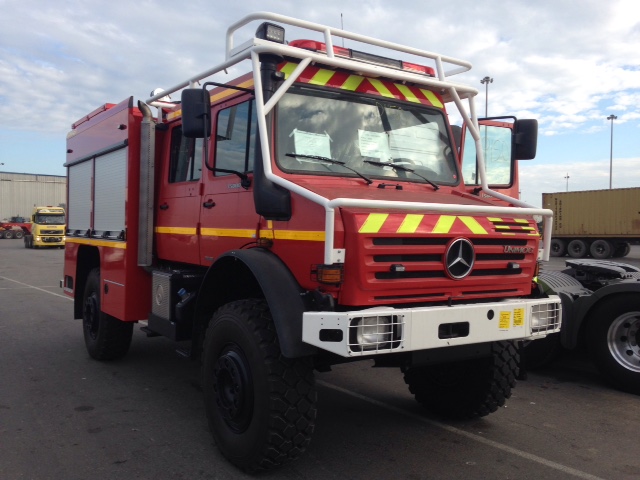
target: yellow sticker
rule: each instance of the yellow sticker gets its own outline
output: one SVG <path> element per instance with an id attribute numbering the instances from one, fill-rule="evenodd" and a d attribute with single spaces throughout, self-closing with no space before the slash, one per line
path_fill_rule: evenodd
<path id="1" fill-rule="evenodd" d="M 518 308 L 514 310 L 514 326 L 524 326 L 524 308 Z"/>
<path id="2" fill-rule="evenodd" d="M 500 314 L 499 325 L 499 329 L 503 330 L 507 330 L 510 328 L 511 320 L 511 312 L 509 311 L 501 311 Z"/>

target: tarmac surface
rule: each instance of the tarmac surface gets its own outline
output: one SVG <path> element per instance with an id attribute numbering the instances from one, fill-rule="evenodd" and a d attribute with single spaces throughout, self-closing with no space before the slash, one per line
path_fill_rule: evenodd
<path id="1" fill-rule="evenodd" d="M 0 480 L 150 479 L 233 479 L 250 478 L 226 462 L 214 445 L 207 426 L 199 380 L 199 365 L 176 356 L 174 343 L 162 338 L 148 338 L 136 327 L 131 350 L 123 360 L 103 363 L 91 360 L 85 350 L 80 321 L 72 318 L 72 303 L 59 287 L 64 256 L 63 250 L 26 250 L 19 240 L 0 240 Z M 583 355 L 567 355 L 545 370 L 530 373 L 527 381 L 519 382 L 506 406 L 490 416 L 467 422 L 446 422 L 427 413 L 414 401 L 397 369 L 372 369 L 369 361 L 335 367 L 332 372 L 316 374 L 319 396 L 316 430 L 309 449 L 300 459 L 274 472 L 260 477 L 274 479 L 588 479 L 640 479 L 640 457 L 638 453 L 640 422 L 640 398 L 609 387 Z M 635 246 L 624 262 L 640 265 L 640 247 Z M 552 259 L 548 267 L 563 269 L 563 259 Z"/>

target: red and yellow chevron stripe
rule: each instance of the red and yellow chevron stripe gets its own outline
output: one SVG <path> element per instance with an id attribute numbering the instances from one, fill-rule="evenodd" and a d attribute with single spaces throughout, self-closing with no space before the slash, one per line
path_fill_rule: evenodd
<path id="1" fill-rule="evenodd" d="M 306 68 L 298 78 L 298 82 L 341 89 L 360 93 L 371 94 L 434 107 L 444 109 L 442 98 L 436 93 L 425 89 L 352 74 L 311 66 Z M 279 66 L 279 70 L 285 74 L 285 78 L 289 76 L 298 65 L 292 62 L 285 62 Z"/>
<path id="2" fill-rule="evenodd" d="M 501 219 L 460 215 L 437 215 L 370 213 L 370 214 L 356 214 L 356 226 L 360 234 L 461 234 L 488 235 L 492 233 L 498 233 L 505 235 L 525 234 L 529 236 L 538 236 L 536 229 L 530 225 L 530 221 L 525 219 Z M 503 225 L 507 222 L 511 225 Z"/>

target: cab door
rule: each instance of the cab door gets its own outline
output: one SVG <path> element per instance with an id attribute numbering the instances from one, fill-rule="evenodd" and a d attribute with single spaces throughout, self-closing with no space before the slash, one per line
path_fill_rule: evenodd
<path id="1" fill-rule="evenodd" d="M 212 110 L 213 130 L 210 165 L 214 168 L 206 170 L 200 217 L 200 259 L 203 264 L 209 264 L 226 251 L 246 247 L 256 242 L 256 234 L 259 218 L 255 211 L 253 196 L 253 187 L 242 181 L 241 175 L 246 176 L 251 182 L 257 135 L 257 125 L 254 100 L 250 94 L 242 96 L 214 106 Z"/>
<path id="2" fill-rule="evenodd" d="M 156 206 L 156 236 L 157 254 L 160 259 L 191 264 L 197 264 L 199 260 L 199 247 L 198 226 L 200 211 L 200 205 L 202 166 L 202 139 L 185 138 L 182 134 L 182 125 L 173 125 L 166 141 L 170 143 L 164 151 L 168 151 L 168 160 L 164 158 Z"/>

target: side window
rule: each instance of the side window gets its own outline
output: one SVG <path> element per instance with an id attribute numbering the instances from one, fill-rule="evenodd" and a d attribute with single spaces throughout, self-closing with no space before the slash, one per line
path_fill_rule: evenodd
<path id="1" fill-rule="evenodd" d="M 257 124 L 254 101 L 252 100 L 222 110 L 218 113 L 217 124 L 215 168 L 244 172 L 253 171 L 254 152 Z M 225 172 L 216 172 L 216 176 L 229 175 Z"/>
<path id="2" fill-rule="evenodd" d="M 171 139 L 169 182 L 172 183 L 192 181 L 196 181 L 201 178 L 202 168 L 202 154 L 203 140 L 199 139 L 187 138 L 182 135 L 182 127 L 179 126 L 173 129 Z"/>
<path id="3" fill-rule="evenodd" d="M 510 185 L 512 174 L 511 130 L 508 128 L 493 126 L 484 126 L 480 126 L 481 141 L 485 154 L 485 164 L 487 180 L 487 185 Z M 463 175 L 466 185 L 480 185 L 480 179 L 477 173 L 476 150 L 475 143 L 471 135 L 467 132 L 465 139 L 463 165 Z"/>

